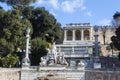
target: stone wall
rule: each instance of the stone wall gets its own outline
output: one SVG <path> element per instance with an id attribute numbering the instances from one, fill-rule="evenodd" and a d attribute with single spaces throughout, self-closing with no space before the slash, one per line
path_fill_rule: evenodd
<path id="1" fill-rule="evenodd" d="M 60 79 L 57 80 L 61 79 L 59 80 L 85 80 L 85 79 L 84 75 L 85 77 L 85 71 L 83 70 L 51 70 L 53 69 L 52 67 L 50 71 L 49 69 L 48 71 L 46 67 L 46 70 L 45 70 L 36 71 L 35 69 L 23 70 L 21 72 L 21 80 L 37 80 L 37 78 L 41 79 L 42 78 L 48 78 L 48 75 L 53 75 L 53 77 L 58 76 L 56 77 Z M 52 80 L 51 78 L 50 80 Z"/>
<path id="2" fill-rule="evenodd" d="M 30 69 L 26 70 L 24 70 L 13 68 L 15 69 L 11 68 L 0 68 L 0 80 L 36 80 L 38 76 L 39 77 L 46 77 L 48 75 L 52 74 L 58 77 L 65 78 L 65 80 L 120 80 L 120 69 L 103 69 L 105 70 L 101 69 L 94 69 L 84 70 L 86 71 L 82 70 L 72 70 L 74 71 L 69 70 L 65 70 L 61 71 L 62 70 L 58 71 L 60 70 L 56 71 L 51 71 L 45 70 L 47 71 L 41 71 L 39 72 L 34 69 L 35 70 L 28 70 Z"/>
<path id="3" fill-rule="evenodd" d="M 85 75 L 86 80 L 120 80 L 120 71 L 118 70 L 86 70 Z"/>
<path id="4" fill-rule="evenodd" d="M 20 69 L 17 69 L 13 68 L 15 69 L 11 68 L 0 68 L 0 80 L 20 80 Z"/>

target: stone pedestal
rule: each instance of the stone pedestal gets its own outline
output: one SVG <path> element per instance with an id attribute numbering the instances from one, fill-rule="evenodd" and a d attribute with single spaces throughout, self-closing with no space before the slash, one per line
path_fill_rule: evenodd
<path id="1" fill-rule="evenodd" d="M 97 69 L 100 68 L 101 68 L 101 63 L 99 57 L 95 57 L 94 59 L 93 68 Z"/>
<path id="2" fill-rule="evenodd" d="M 29 58 L 24 58 L 22 64 L 22 69 L 29 69 L 30 63 L 30 62 Z"/>

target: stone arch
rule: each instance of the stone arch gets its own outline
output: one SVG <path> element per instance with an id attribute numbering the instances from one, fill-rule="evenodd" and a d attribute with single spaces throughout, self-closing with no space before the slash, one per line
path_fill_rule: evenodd
<path id="1" fill-rule="evenodd" d="M 80 30 L 76 30 L 75 33 L 75 40 L 81 40 L 81 31 Z"/>
<path id="2" fill-rule="evenodd" d="M 90 40 L 90 33 L 88 29 L 84 30 L 84 40 Z"/>
<path id="3" fill-rule="evenodd" d="M 70 31 L 69 29 L 67 32 L 67 40 L 72 40 L 72 35 L 73 37 L 72 33 L 71 29 Z"/>

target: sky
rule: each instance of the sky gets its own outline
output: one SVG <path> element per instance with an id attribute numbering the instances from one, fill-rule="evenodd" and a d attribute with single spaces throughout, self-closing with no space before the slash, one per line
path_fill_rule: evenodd
<path id="1" fill-rule="evenodd" d="M 45 7 L 50 13 L 54 15 L 58 22 L 60 22 L 62 25 L 63 27 L 65 24 L 74 23 L 91 23 L 93 25 L 111 25 L 111 24 L 113 17 L 114 13 L 118 11 L 119 13 L 120 9 L 120 0 L 37 0 L 37 2 L 33 4 L 31 4 L 32 6 L 39 7 Z M 11 9 L 10 8 L 10 6 L 5 5 L 7 4 L 0 3 L 1 7 L 2 5 L 5 10 Z"/>

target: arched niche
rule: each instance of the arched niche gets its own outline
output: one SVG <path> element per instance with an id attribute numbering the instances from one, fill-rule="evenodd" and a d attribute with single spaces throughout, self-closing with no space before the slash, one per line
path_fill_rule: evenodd
<path id="1" fill-rule="evenodd" d="M 67 40 L 72 40 L 72 35 L 73 37 L 72 33 L 71 29 L 70 31 L 69 29 L 67 32 Z"/>
<path id="2" fill-rule="evenodd" d="M 85 29 L 87 30 L 84 30 L 84 40 L 90 40 L 90 34 L 89 30 Z"/>
<path id="3" fill-rule="evenodd" d="M 80 30 L 76 30 L 75 33 L 75 40 L 81 40 L 81 31 Z"/>

